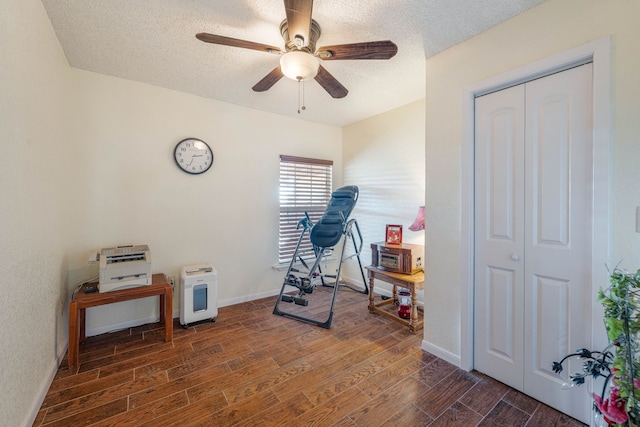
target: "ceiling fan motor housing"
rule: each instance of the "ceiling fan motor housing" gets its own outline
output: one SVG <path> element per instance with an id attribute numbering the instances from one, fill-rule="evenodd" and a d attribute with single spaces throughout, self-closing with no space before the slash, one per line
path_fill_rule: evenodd
<path id="1" fill-rule="evenodd" d="M 285 49 L 287 52 L 299 50 L 312 54 L 315 54 L 317 41 L 321 34 L 321 29 L 318 23 L 312 19 L 310 29 L 309 40 L 302 40 L 302 46 L 299 46 L 296 41 L 303 37 L 298 36 L 291 39 L 287 20 L 285 18 L 280 25 L 280 31 L 285 44 Z"/>

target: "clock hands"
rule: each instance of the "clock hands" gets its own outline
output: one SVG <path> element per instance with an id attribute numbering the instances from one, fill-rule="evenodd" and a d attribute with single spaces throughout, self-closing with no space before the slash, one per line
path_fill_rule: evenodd
<path id="1" fill-rule="evenodd" d="M 204 154 L 193 154 L 191 160 L 191 161 L 187 166 L 187 167 L 191 167 L 195 159 L 195 158 L 199 157 L 203 157 L 206 155 Z M 202 166 L 199 167 L 202 169 Z M 206 163 L 205 164 L 206 166 Z"/>

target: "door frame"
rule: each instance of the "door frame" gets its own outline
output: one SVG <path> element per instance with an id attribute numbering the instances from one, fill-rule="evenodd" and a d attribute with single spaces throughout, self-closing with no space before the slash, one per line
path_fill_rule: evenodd
<path id="1" fill-rule="evenodd" d="M 593 63 L 593 183 L 592 263 L 591 267 L 592 287 L 592 325 L 591 348 L 603 348 L 608 342 L 602 322 L 603 309 L 596 299 L 600 284 L 608 283 L 608 274 L 605 268 L 609 261 L 609 150 L 611 135 L 611 38 L 607 36 L 490 78 L 463 88 L 462 103 L 461 188 L 461 319 L 460 368 L 470 371 L 474 366 L 473 354 L 474 326 L 474 207 L 475 203 L 474 196 L 474 127 L 475 121 L 474 100 L 478 96 L 523 83 L 589 62 Z"/>

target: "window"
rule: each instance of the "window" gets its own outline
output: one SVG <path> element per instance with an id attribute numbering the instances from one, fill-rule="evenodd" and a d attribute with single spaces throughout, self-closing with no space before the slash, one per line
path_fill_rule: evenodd
<path id="1" fill-rule="evenodd" d="M 307 211 L 314 225 L 322 217 L 331 198 L 332 186 L 332 169 L 333 161 L 280 155 L 280 162 L 279 201 L 280 206 L 279 227 L 279 263 L 286 263 L 290 262 L 295 250 L 296 245 L 302 229 L 295 229 Z M 301 249 L 311 250 L 312 246 L 307 235 L 301 245 Z M 313 252 L 309 252 L 310 257 Z"/>

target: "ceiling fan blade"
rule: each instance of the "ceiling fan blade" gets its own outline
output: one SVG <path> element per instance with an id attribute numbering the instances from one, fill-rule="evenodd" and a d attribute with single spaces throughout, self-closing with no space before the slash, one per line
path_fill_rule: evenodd
<path id="1" fill-rule="evenodd" d="M 320 58 L 324 60 L 343 60 L 366 59 L 389 59 L 396 55 L 398 48 L 393 42 L 387 40 L 383 41 L 366 42 L 340 45 L 324 46 L 319 48 L 317 53 Z"/>
<path id="2" fill-rule="evenodd" d="M 336 79 L 327 71 L 324 67 L 320 66 L 317 75 L 315 76 L 315 80 L 334 98 L 343 98 L 348 94 L 348 90 Z"/>
<path id="3" fill-rule="evenodd" d="M 274 84 L 280 80 L 284 76 L 279 65 L 269 73 L 262 79 L 251 88 L 257 92 L 262 92 L 267 90 L 271 88 Z"/>
<path id="4" fill-rule="evenodd" d="M 262 51 L 269 53 L 280 53 L 282 49 L 272 46 L 238 39 L 217 35 L 206 33 L 198 33 L 195 37 L 204 42 L 222 45 Z"/>
<path id="5" fill-rule="evenodd" d="M 308 45 L 310 38 L 311 24 L 312 16 L 313 0 L 284 0 L 289 37 L 292 42 L 295 42 L 296 35 L 303 38 L 303 43 L 301 47 Z"/>

